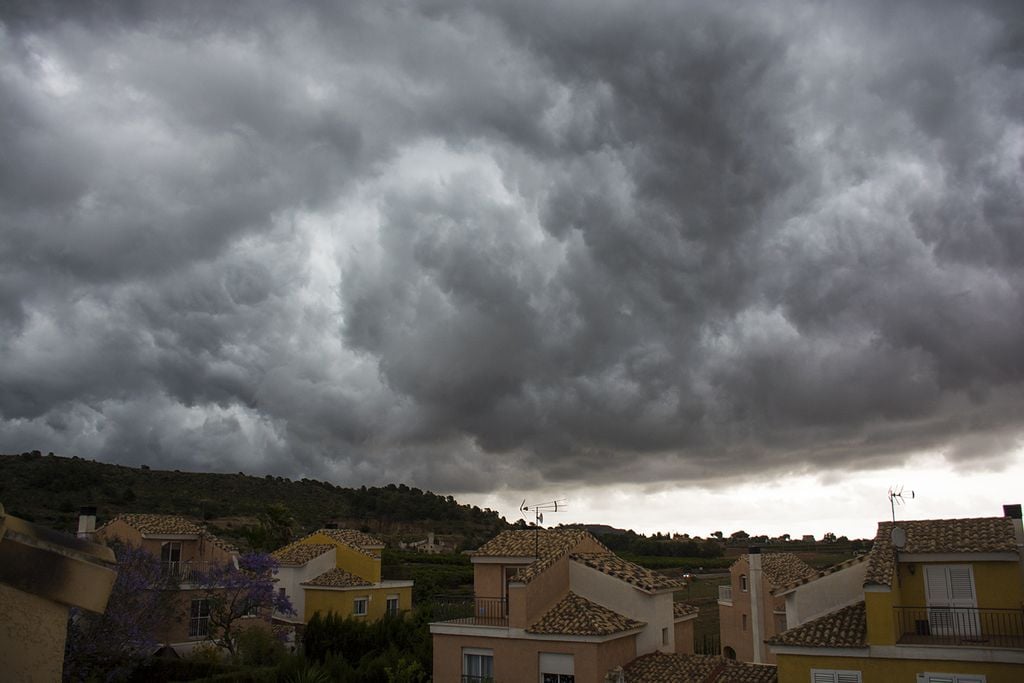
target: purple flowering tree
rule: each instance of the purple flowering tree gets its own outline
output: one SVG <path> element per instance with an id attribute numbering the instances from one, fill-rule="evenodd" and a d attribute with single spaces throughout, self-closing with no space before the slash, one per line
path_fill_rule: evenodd
<path id="1" fill-rule="evenodd" d="M 167 591 L 159 590 L 164 584 L 159 558 L 135 546 L 114 541 L 111 545 L 117 560 L 117 575 L 104 614 L 97 614 L 77 609 L 71 609 L 66 642 L 64 672 L 64 681 L 99 680 L 116 680 L 154 650 L 158 644 L 156 637 L 157 630 L 168 617 L 172 608 Z"/>
<path id="2" fill-rule="evenodd" d="M 269 619 L 274 611 L 289 614 L 294 613 L 289 599 L 274 589 L 274 574 L 278 564 L 269 554 L 255 553 L 238 557 L 238 568 L 231 562 L 215 565 L 208 571 L 198 577 L 196 581 L 209 608 L 209 622 L 208 637 L 215 644 L 228 650 L 232 656 L 236 655 L 236 638 L 242 618 L 249 616 L 260 616 Z"/>

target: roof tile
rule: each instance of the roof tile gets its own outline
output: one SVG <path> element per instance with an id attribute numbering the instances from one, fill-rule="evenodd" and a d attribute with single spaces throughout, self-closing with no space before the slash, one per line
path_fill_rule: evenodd
<path id="1" fill-rule="evenodd" d="M 571 592 L 570 592 L 534 624 L 526 629 L 527 633 L 554 635 L 600 636 L 610 635 L 643 627 L 644 623 L 629 618 Z"/>
<path id="2" fill-rule="evenodd" d="M 768 640 L 768 644 L 804 647 L 859 648 L 867 647 L 867 630 L 865 602 L 861 601 L 783 632 Z"/>
<path id="3" fill-rule="evenodd" d="M 815 576 L 817 571 L 793 553 L 783 552 L 762 553 L 762 571 L 771 586 L 779 586 L 786 585 L 799 580 Z M 749 561 L 749 554 L 742 554 L 739 559 Z"/>
<path id="4" fill-rule="evenodd" d="M 671 578 L 640 566 L 611 553 L 572 553 L 570 559 L 608 575 L 626 582 L 646 592 L 651 593 L 666 590 L 679 589 L 685 587 L 685 582 Z"/>
<path id="5" fill-rule="evenodd" d="M 350 587 L 373 586 L 374 584 L 348 572 L 339 568 L 334 568 L 308 581 L 300 583 L 304 586 L 317 587 L 328 587 L 345 588 Z"/>
<path id="6" fill-rule="evenodd" d="M 335 546 L 328 544 L 305 543 L 296 541 L 274 551 L 270 554 L 281 566 L 298 566 L 303 565 L 313 559 L 333 550 Z"/>
<path id="7" fill-rule="evenodd" d="M 873 547 L 869 554 L 869 564 L 864 583 L 891 586 L 895 564 L 895 551 L 890 538 L 894 525 L 906 531 L 907 541 L 901 552 L 910 553 L 980 553 L 1017 552 L 1012 519 L 1004 517 L 935 520 L 915 520 L 901 521 L 895 525 L 891 522 L 879 522 Z"/>
<path id="8" fill-rule="evenodd" d="M 624 667 L 624 676 L 626 683 L 777 683 L 777 670 L 775 666 L 734 661 L 718 656 L 712 656 L 685 654 L 667 654 L 656 652 L 635 659 Z"/>

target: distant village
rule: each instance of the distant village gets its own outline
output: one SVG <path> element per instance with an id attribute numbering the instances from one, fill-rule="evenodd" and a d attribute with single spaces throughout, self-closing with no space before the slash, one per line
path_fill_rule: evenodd
<path id="1" fill-rule="evenodd" d="M 646 537 L 605 526 L 544 528 L 524 523 L 499 531 L 475 548 L 459 550 L 460 537 L 440 530 L 390 544 L 371 532 L 330 523 L 285 538 L 268 552 L 247 552 L 210 530 L 203 520 L 175 514 L 121 512 L 103 520 L 94 505 L 79 509 L 76 535 L 62 533 L 0 510 L 0 601 L 9 626 L 0 632 L 0 656 L 7 680 L 368 680 L 452 683 L 723 683 L 734 681 L 757 683 L 1018 683 L 1024 679 L 1024 536 L 1020 504 L 1008 504 L 985 518 L 878 521 L 875 538 L 863 543 L 829 534 L 824 539 L 712 534 L 709 540 L 680 535 Z M 720 552 L 693 559 L 708 566 L 671 567 L 627 550 L 643 543 L 714 545 Z M 466 584 L 445 583 L 446 569 Z"/>

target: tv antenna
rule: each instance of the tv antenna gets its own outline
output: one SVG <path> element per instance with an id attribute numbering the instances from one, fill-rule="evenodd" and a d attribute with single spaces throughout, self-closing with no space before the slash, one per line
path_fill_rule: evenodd
<path id="1" fill-rule="evenodd" d="M 544 520 L 544 512 L 558 512 L 567 508 L 567 501 L 564 499 L 551 501 L 543 503 L 531 505 L 527 505 L 525 498 L 520 507 L 520 511 L 525 514 L 531 511 L 534 513 L 535 521 L 535 554 L 539 559 L 539 531 Z"/>
<path id="2" fill-rule="evenodd" d="M 898 505 L 904 505 L 906 498 L 913 499 L 915 498 L 915 492 L 911 490 L 905 493 L 902 484 L 898 488 L 890 487 L 888 493 L 891 508 L 893 524 L 895 525 L 895 507 Z"/>

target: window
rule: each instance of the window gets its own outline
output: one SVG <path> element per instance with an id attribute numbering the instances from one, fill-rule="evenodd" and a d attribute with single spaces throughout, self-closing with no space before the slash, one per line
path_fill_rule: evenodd
<path id="1" fill-rule="evenodd" d="M 742 626 L 742 630 L 745 631 L 747 630 L 747 617 L 746 613 L 741 615 Z"/>
<path id="2" fill-rule="evenodd" d="M 462 683 L 491 683 L 493 679 L 493 650 L 473 648 L 463 648 L 463 658 Z"/>
<path id="3" fill-rule="evenodd" d="M 938 673 L 923 673 L 917 675 L 917 683 L 986 683 L 986 677 L 982 674 L 960 674 Z"/>
<path id="4" fill-rule="evenodd" d="M 399 596 L 395 595 L 391 595 L 386 597 L 386 614 L 390 616 L 396 616 L 399 612 Z"/>
<path id="5" fill-rule="evenodd" d="M 208 600 L 204 599 L 192 599 L 191 604 L 189 630 L 189 637 L 206 637 L 209 633 L 209 627 L 210 613 Z"/>
<path id="6" fill-rule="evenodd" d="M 665 646 L 669 645 L 669 628 L 662 628 L 662 645 Z"/>
<path id="7" fill-rule="evenodd" d="M 287 596 L 286 592 L 286 588 L 282 587 L 277 590 L 279 591 L 278 592 L 279 598 L 283 599 Z"/>
<path id="8" fill-rule="evenodd" d="M 164 576 L 176 576 L 180 573 L 181 561 L 181 542 L 166 542 L 161 544 L 161 562 L 162 572 Z"/>
<path id="9" fill-rule="evenodd" d="M 748 591 L 748 584 L 747 575 L 741 575 L 739 579 L 740 587 L 741 591 L 746 592 Z"/>
<path id="10" fill-rule="evenodd" d="M 368 612 L 368 597 L 361 597 L 354 600 L 353 611 L 353 615 L 358 616 L 365 616 Z"/>
<path id="11" fill-rule="evenodd" d="M 573 654 L 555 653 L 542 653 L 539 656 L 540 683 L 575 683 L 574 668 L 574 658 Z"/>
<path id="12" fill-rule="evenodd" d="M 812 669 L 811 674 L 811 683 L 862 683 L 861 672 L 849 670 L 826 670 Z"/>
<path id="13" fill-rule="evenodd" d="M 246 607 L 243 616 L 259 616 L 259 604 L 255 602 L 250 602 Z"/>

